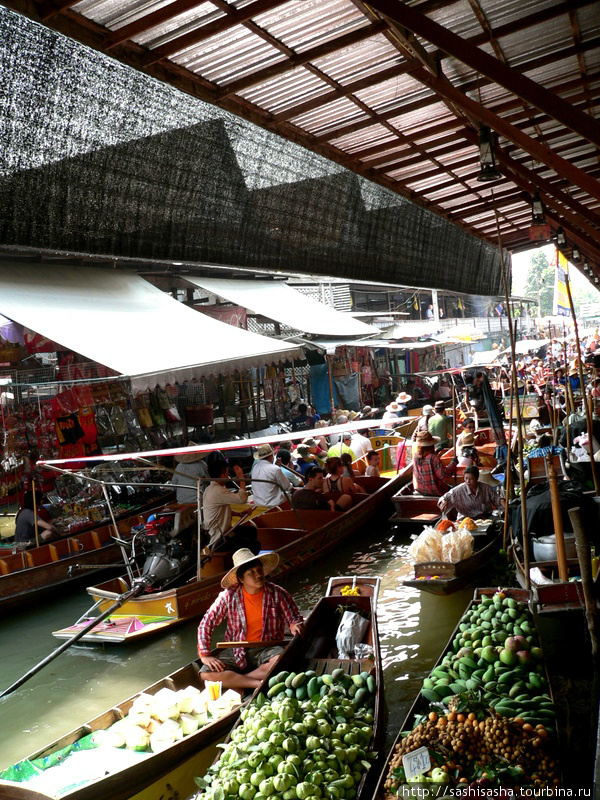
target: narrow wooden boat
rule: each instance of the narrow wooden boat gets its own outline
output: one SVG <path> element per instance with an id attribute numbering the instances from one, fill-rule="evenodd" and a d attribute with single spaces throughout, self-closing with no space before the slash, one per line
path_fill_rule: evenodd
<path id="1" fill-rule="evenodd" d="M 407 533 L 420 532 L 423 526 L 432 525 L 441 517 L 441 512 L 437 505 L 439 498 L 431 496 L 405 494 L 401 492 L 392 496 L 395 512 L 390 519 L 391 522 L 400 527 L 401 531 Z"/>
<path id="2" fill-rule="evenodd" d="M 541 562 L 530 561 L 530 580 L 533 597 L 537 607 L 537 614 L 544 615 L 582 613 L 584 608 L 584 602 L 583 589 L 580 581 L 559 581 L 558 576 L 558 562 L 554 560 Z M 513 537 L 511 545 L 517 580 L 521 587 L 526 588 L 527 582 L 522 549 L 520 544 L 516 544 Z M 578 577 L 580 570 L 578 559 L 568 558 L 567 565 L 570 575 Z M 597 596 L 600 596 L 600 588 L 598 578 L 595 583 L 597 590 Z"/>
<path id="3" fill-rule="evenodd" d="M 468 584 L 478 572 L 491 562 L 500 550 L 503 534 L 497 523 L 487 521 L 485 525 L 478 525 L 478 532 L 473 532 L 474 540 L 474 552 L 470 557 L 456 563 L 442 562 L 422 562 L 414 565 L 414 577 L 403 581 L 403 585 L 433 594 L 440 595 L 449 595 Z"/>
<path id="4" fill-rule="evenodd" d="M 412 469 L 411 465 L 389 478 L 360 477 L 355 480 L 368 492 L 363 499 L 346 512 L 291 510 L 268 512 L 253 520 L 262 550 L 275 550 L 281 558 L 273 577 L 279 577 L 332 551 L 345 539 L 373 520 L 374 516 L 385 508 L 392 495 L 411 478 Z M 169 627 L 200 615 L 208 608 L 219 592 L 221 578 L 232 566 L 232 551 L 215 552 L 210 559 L 202 565 L 200 578 L 166 590 L 147 593 L 129 601 L 115 614 L 85 635 L 81 641 L 118 643 L 134 640 L 163 631 Z M 54 636 L 63 639 L 70 638 L 90 621 L 89 614 L 101 613 L 123 593 L 130 589 L 129 578 L 124 576 L 87 589 L 96 602 L 88 614 L 72 626 L 54 632 Z"/>
<path id="5" fill-rule="evenodd" d="M 208 767 L 216 753 L 216 745 L 237 720 L 241 703 L 220 717 L 216 717 L 203 727 L 158 752 L 147 751 L 135 753 L 103 743 L 99 734 L 127 715 L 135 699 L 142 693 L 137 693 L 86 723 L 31 754 L 16 765 L 4 771 L 1 775 L 37 772 L 42 773 L 56 763 L 73 758 L 86 758 L 86 763 L 73 772 L 69 772 L 70 780 L 77 774 L 77 785 L 65 787 L 57 794 L 52 790 L 49 794 L 28 788 L 28 783 L 14 780 L 0 780 L 0 797 L 16 800 L 43 800 L 60 796 L 69 800 L 123 800 L 144 794 L 143 790 L 154 785 L 175 787 L 186 797 L 194 790 L 193 777 Z M 202 690 L 203 683 L 198 676 L 201 665 L 200 661 L 195 661 L 142 690 L 146 694 L 153 695 L 165 688 L 176 691 L 192 686 Z M 99 740 L 100 744 L 88 746 L 90 738 Z M 58 785 L 57 776 L 46 785 Z M 37 787 L 43 786 L 43 780 L 36 779 Z M 182 774 L 188 775 L 186 781 L 182 783 Z M 154 791 L 154 797 L 160 797 L 160 792 Z M 63 766 L 53 768 L 61 770 Z"/>
<path id="6" fill-rule="evenodd" d="M 369 749 L 380 752 L 383 735 L 383 677 L 377 625 L 375 588 L 378 579 L 365 579 L 364 584 L 357 576 L 357 585 L 365 588 L 365 593 L 360 595 L 328 595 L 319 601 L 307 619 L 303 635 L 294 638 L 253 696 L 251 702 L 260 705 L 265 701 L 272 678 L 284 671 L 298 673 L 312 671 L 318 676 L 331 673 L 336 669 L 341 669 L 349 676 L 355 676 L 367 672 L 374 677 L 376 689 L 372 723 L 373 735 Z M 340 612 L 346 610 L 359 611 L 370 620 L 361 641 L 372 649 L 372 654 L 362 658 L 341 658 L 336 645 L 336 634 L 341 616 Z M 380 763 L 375 762 L 355 788 L 357 800 L 371 797 L 375 781 L 379 772 Z M 243 721 L 238 720 L 230 733 L 232 737 Z M 340 586 L 335 578 L 330 587 Z M 353 578 L 342 578 L 347 581 Z"/>
<path id="7" fill-rule="evenodd" d="M 352 575 L 354 576 L 336 576 L 329 579 L 326 591 L 326 596 L 344 596 L 345 592 L 347 588 L 363 597 L 373 597 L 376 605 L 381 580 L 378 576 L 374 576 Z"/>
<path id="8" fill-rule="evenodd" d="M 11 553 L 0 552 L 0 610 L 21 609 L 69 586 L 89 580 L 90 567 L 98 567 L 98 571 L 122 564 L 122 552 L 114 540 L 114 526 L 110 523 L 77 532 L 40 546 Z M 144 523 L 150 515 L 160 508 L 172 497 L 171 493 L 160 498 L 156 498 L 133 513 L 122 514 L 117 520 L 117 527 L 121 537 L 127 540 L 133 527 Z M 79 564 L 84 570 L 71 569 Z"/>
<path id="9" fill-rule="evenodd" d="M 441 702 L 433 702 L 420 692 L 414 701 L 400 726 L 400 731 L 392 747 L 380 774 L 374 796 L 374 800 L 390 800 L 397 796 L 402 796 L 402 786 L 398 789 L 398 793 L 386 786 L 391 763 L 396 753 L 397 747 L 408 733 L 414 729 L 418 723 L 426 719 L 435 707 L 435 713 L 444 714 L 444 709 Z M 491 597 L 500 590 L 493 588 L 479 588 L 474 590 L 474 595 L 461 618 L 452 633 L 447 644 L 429 674 L 429 679 L 438 680 L 434 672 L 441 668 L 446 655 L 455 651 L 454 640 L 462 631 L 461 626 L 467 614 L 480 605 L 484 596 Z M 501 589 L 505 596 L 527 605 L 531 611 L 532 598 L 530 592 L 516 588 Z M 439 796 L 448 793 L 449 784 L 439 784 L 439 794 L 436 795 L 436 784 L 427 784 L 432 790 L 432 796 Z M 556 733 L 556 723 L 549 719 L 545 726 L 554 734 Z M 543 676 L 549 688 L 548 674 L 544 664 Z M 467 791 L 467 783 L 457 785 Z M 465 705 L 461 705 L 460 710 L 464 709 L 466 714 L 469 710 Z M 446 707 L 451 692 L 443 702 Z M 431 767 L 439 766 L 436 762 L 432 760 Z M 404 787 L 410 795 L 410 789 L 408 785 Z M 547 688 L 550 697 L 552 697 L 551 689 Z M 471 689 L 468 696 L 473 697 L 473 693 Z M 481 791 L 487 787 L 482 784 Z M 434 748 L 428 748 L 431 754 Z M 471 785 L 476 787 L 476 782 Z M 488 789 L 488 794 L 493 790 Z"/>

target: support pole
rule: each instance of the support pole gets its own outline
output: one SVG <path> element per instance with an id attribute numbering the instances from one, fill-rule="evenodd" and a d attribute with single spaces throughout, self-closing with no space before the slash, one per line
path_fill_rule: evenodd
<path id="1" fill-rule="evenodd" d="M 330 357 L 327 353 L 325 356 L 327 365 L 329 386 L 330 394 L 330 400 L 331 414 L 332 418 L 335 408 L 332 372 Z"/>
<path id="2" fill-rule="evenodd" d="M 592 572 L 590 544 L 581 520 L 580 508 L 576 507 L 568 510 L 573 528 L 584 596 L 586 619 L 590 636 L 592 657 L 596 667 L 595 672 L 597 676 L 600 659 L 600 652 L 598 646 L 597 619 L 597 605 L 594 590 L 594 584 Z"/>
<path id="3" fill-rule="evenodd" d="M 552 461 L 552 457 L 549 453 L 546 457 L 547 471 L 549 482 L 552 512 L 555 535 L 555 542 L 557 557 L 559 577 L 560 581 L 564 582 L 568 582 L 568 570 L 562 516 L 556 471 Z"/>
<path id="4" fill-rule="evenodd" d="M 40 546 L 39 535 L 38 523 L 37 510 L 36 485 L 34 480 L 32 480 L 32 494 L 33 502 L 34 524 L 36 544 L 36 548 Z"/>
<path id="5" fill-rule="evenodd" d="M 509 300 L 508 283 L 506 272 L 506 267 L 502 245 L 498 213 L 492 190 L 492 197 L 497 230 L 497 235 L 502 265 L 502 275 L 504 290 L 512 360 L 512 383 L 515 389 L 517 433 L 518 437 L 518 450 L 520 493 L 522 529 L 523 540 L 524 566 L 526 577 L 526 587 L 530 592 L 531 586 L 530 569 L 529 536 L 526 503 L 526 489 L 523 460 L 524 445 L 523 438 L 522 421 L 518 390 L 518 379 L 516 367 L 516 321 L 513 329 L 512 314 Z"/>
<path id="6" fill-rule="evenodd" d="M 572 317 L 574 325 L 577 353 L 578 367 L 582 396 L 583 407 L 585 411 L 588 435 L 588 441 L 591 463 L 591 468 L 595 494 L 597 497 L 600 493 L 598 478 L 596 471 L 596 463 L 594 460 L 594 451 L 593 422 L 592 411 L 585 388 L 584 377 L 583 373 L 581 349 L 578 331 L 578 326 L 571 292 L 569 275 L 565 274 L 565 283 Z"/>
<path id="7" fill-rule="evenodd" d="M 503 542 L 503 548 L 506 552 L 508 539 L 508 527 L 509 521 L 508 508 L 508 504 L 512 497 L 512 433 L 513 415 L 514 385 L 511 381 L 510 390 L 509 432 L 508 441 L 506 468 L 504 481 L 505 497 L 505 510 L 504 519 Z"/>

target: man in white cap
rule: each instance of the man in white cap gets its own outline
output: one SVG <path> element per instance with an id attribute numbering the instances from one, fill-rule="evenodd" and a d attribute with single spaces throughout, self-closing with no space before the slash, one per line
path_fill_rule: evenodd
<path id="1" fill-rule="evenodd" d="M 331 445 L 327 452 L 327 458 L 337 457 L 341 458 L 342 453 L 348 453 L 352 456 L 352 460 L 355 461 L 355 454 L 351 447 L 352 436 L 350 432 L 346 431 L 341 434 L 339 442 Z"/>
<path id="2" fill-rule="evenodd" d="M 175 456 L 176 466 L 171 482 L 176 488 L 176 499 L 179 504 L 196 504 L 198 497 L 198 479 L 205 479 L 200 481 L 200 492 L 202 496 L 208 484 L 209 475 L 207 466 L 204 460 L 205 453 L 186 453 Z M 190 447 L 197 444 L 189 440 L 186 446 Z"/>
<path id="3" fill-rule="evenodd" d="M 251 471 L 252 491 L 255 505 L 272 508 L 279 505 L 288 499 L 286 492 L 290 492 L 292 485 L 279 466 L 274 465 L 274 452 L 269 443 L 259 446 Z"/>
<path id="4" fill-rule="evenodd" d="M 280 557 L 275 553 L 264 553 L 257 556 L 248 549 L 240 549 L 233 554 L 233 566 L 221 581 L 223 589 L 204 616 L 198 628 L 198 652 L 203 665 L 200 676 L 207 681 L 221 681 L 223 688 L 244 689 L 254 689 L 259 686 L 267 673 L 283 651 L 280 645 L 269 645 L 265 647 L 235 648 L 224 650 L 218 657 L 211 654 L 211 640 L 215 627 L 227 619 L 225 639 L 231 642 L 270 642 L 283 640 L 286 622 L 293 635 L 301 634 L 304 628 L 303 619 L 292 597 L 285 589 L 266 580 L 266 576 L 275 569 Z"/>
<path id="5" fill-rule="evenodd" d="M 432 405 L 427 404 L 422 407 L 422 415 L 418 419 L 417 424 L 414 431 L 412 435 L 412 441 L 415 442 L 418 433 L 422 431 L 428 431 L 428 427 L 429 419 L 435 414 L 434 409 Z"/>

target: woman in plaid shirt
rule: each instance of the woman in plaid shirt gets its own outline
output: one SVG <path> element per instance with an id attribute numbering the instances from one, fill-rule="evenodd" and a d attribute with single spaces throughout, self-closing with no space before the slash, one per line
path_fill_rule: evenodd
<path id="1" fill-rule="evenodd" d="M 277 553 L 269 553 L 257 556 L 248 549 L 240 549 L 233 554 L 234 567 L 224 576 L 221 583 L 224 589 L 205 614 L 198 628 L 198 652 L 203 665 L 201 673 L 204 680 L 222 682 L 223 688 L 245 689 L 258 687 L 271 667 L 283 651 L 281 646 L 256 647 L 247 649 L 239 648 L 225 650 L 217 657 L 212 655 L 210 650 L 212 635 L 216 626 L 227 619 L 226 641 L 264 642 L 282 640 L 287 622 L 293 635 L 303 633 L 303 620 L 291 595 L 283 588 L 265 580 L 266 574 L 273 571 L 279 562 Z"/>
<path id="2" fill-rule="evenodd" d="M 449 487 L 448 481 L 455 475 L 458 460 L 455 456 L 451 462 L 451 466 L 447 467 L 442 463 L 440 457 L 435 451 L 435 445 L 439 440 L 427 431 L 421 431 L 417 434 L 416 441 L 417 451 L 413 459 L 413 486 L 415 491 L 420 494 L 439 497 L 447 491 Z"/>

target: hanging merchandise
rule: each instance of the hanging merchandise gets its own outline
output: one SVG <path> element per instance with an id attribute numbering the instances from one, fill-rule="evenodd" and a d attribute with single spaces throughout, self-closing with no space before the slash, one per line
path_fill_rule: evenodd
<path id="1" fill-rule="evenodd" d="M 158 427 L 166 425 L 165 417 L 159 401 L 154 392 L 150 392 L 150 406 L 149 408 L 153 423 L 153 425 Z"/>
<path id="2" fill-rule="evenodd" d="M 344 377 L 334 379 L 334 385 L 343 407 L 349 410 L 360 411 L 359 384 L 359 377 L 358 373 L 353 373 Z"/>
<path id="3" fill-rule="evenodd" d="M 96 411 L 95 418 L 98 435 L 99 437 L 113 435 L 113 430 L 109 413 L 106 407 L 102 406 L 97 406 Z"/>
<path id="4" fill-rule="evenodd" d="M 89 385 L 81 384 L 80 385 L 74 386 L 72 390 L 79 408 L 86 408 L 94 405 L 94 399 Z"/>
<path id="5" fill-rule="evenodd" d="M 96 443 L 98 435 L 94 412 L 92 408 L 88 406 L 79 409 L 78 414 L 79 423 L 84 433 L 82 440 L 84 444 L 91 445 Z"/>
<path id="6" fill-rule="evenodd" d="M 110 411 L 110 419 L 115 435 L 119 437 L 125 436 L 128 432 L 126 419 L 124 411 L 119 405 L 113 405 Z"/>

